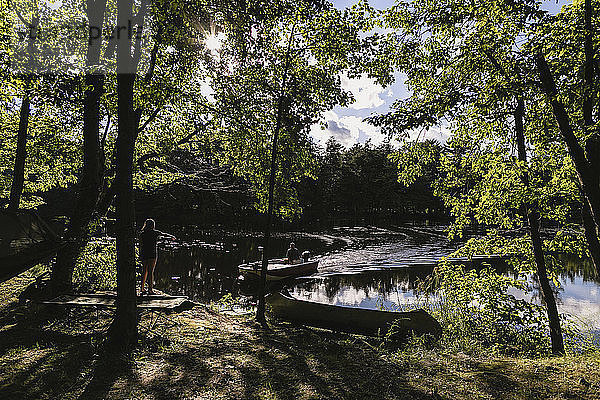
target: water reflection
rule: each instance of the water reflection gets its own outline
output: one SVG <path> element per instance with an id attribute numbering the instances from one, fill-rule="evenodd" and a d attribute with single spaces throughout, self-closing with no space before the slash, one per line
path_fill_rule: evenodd
<path id="1" fill-rule="evenodd" d="M 600 285 L 600 277 L 598 276 L 591 260 L 583 260 L 573 257 L 564 256 L 564 255 L 562 256 L 558 256 L 558 261 L 560 262 L 562 271 L 561 276 L 562 278 L 570 280 L 571 283 L 575 283 L 576 279 L 584 282 L 593 282 Z"/>
<path id="2" fill-rule="evenodd" d="M 320 260 L 319 273 L 309 279 L 302 279 L 290 290 L 297 297 L 325 303 L 368 308 L 405 308 L 415 304 L 416 298 L 414 291 L 416 285 L 432 272 L 435 261 L 459 248 L 460 243 L 451 243 L 443 236 L 442 227 L 425 227 L 404 226 L 391 229 L 369 228 L 340 228 L 324 234 L 291 233 L 275 236 L 269 257 L 280 257 L 284 255 L 290 241 L 294 240 L 301 251 L 308 249 Z M 249 233 L 186 232 L 190 237 L 202 238 L 188 243 L 169 245 L 162 245 L 156 272 L 157 288 L 173 294 L 184 294 L 198 301 L 216 300 L 229 293 L 236 295 L 240 292 L 236 283 L 238 264 L 259 259 L 260 235 Z M 564 265 L 564 271 L 559 277 L 560 287 L 555 288 L 560 312 L 577 316 L 593 326 L 600 327 L 600 305 L 598 299 L 600 282 L 591 263 L 580 260 L 563 258 L 559 261 Z M 517 297 L 539 303 L 540 299 L 537 279 L 532 275 L 527 278 L 529 289 L 526 293 L 512 288 L 510 293 Z M 513 276 L 513 272 L 506 268 L 502 272 Z M 185 232 L 176 236 L 185 238 Z"/>
<path id="3" fill-rule="evenodd" d="M 291 294 L 298 298 L 329 304 L 353 307 L 377 309 L 381 307 L 395 309 L 410 305 L 414 307 L 416 300 L 415 290 L 418 284 L 434 271 L 432 266 L 417 266 L 400 269 L 368 270 L 351 274 L 339 274 L 314 278 L 304 279 L 290 289 Z"/>
<path id="4" fill-rule="evenodd" d="M 217 300 L 226 294 L 231 293 L 236 296 L 238 292 L 236 281 L 238 275 L 237 266 L 243 262 L 259 260 L 262 255 L 258 248 L 261 244 L 260 235 L 248 233 L 217 233 L 213 232 L 201 233 L 195 232 L 196 237 L 202 235 L 202 240 L 175 243 L 167 242 L 158 244 L 160 249 L 156 267 L 155 278 L 157 288 L 171 294 L 183 294 L 197 301 L 206 301 Z M 313 252 L 323 253 L 331 252 L 348 245 L 348 241 L 331 235 L 301 234 L 290 233 L 285 235 L 278 235 L 271 239 L 270 258 L 284 256 L 290 241 L 294 241 L 299 249 L 309 249 Z M 186 234 L 179 233 L 176 237 L 186 239 Z M 194 236 L 188 232 L 187 236 Z"/>
<path id="5" fill-rule="evenodd" d="M 418 303 L 425 299 L 416 296 L 415 289 L 419 282 L 423 280 L 433 271 L 432 267 L 416 266 L 401 268 L 386 268 L 380 270 L 363 270 L 359 273 L 346 273 L 331 275 L 323 274 L 318 278 L 304 279 L 289 290 L 295 297 L 327 304 L 376 309 L 383 307 L 390 309 L 399 309 L 403 310 L 418 307 Z M 559 312 L 572 316 L 575 321 L 592 329 L 600 329 L 599 281 L 592 266 L 585 262 L 577 263 L 572 260 L 566 272 L 558 276 L 559 286 L 553 286 L 556 296 Z M 540 304 L 541 298 L 538 281 L 534 274 L 526 276 L 527 291 L 511 288 L 508 292 L 517 298 Z M 505 265 L 495 265 L 496 270 L 507 275 L 516 275 Z M 428 301 L 436 301 L 434 294 Z"/>
<path id="6" fill-rule="evenodd" d="M 157 288 L 171 294 L 183 294 L 197 300 L 214 300 L 220 298 L 222 293 L 231 293 L 236 294 L 235 275 L 234 267 L 239 256 L 239 250 L 234 246 L 227 246 L 223 244 L 192 243 L 180 245 L 162 246 L 157 263 L 155 280 Z"/>

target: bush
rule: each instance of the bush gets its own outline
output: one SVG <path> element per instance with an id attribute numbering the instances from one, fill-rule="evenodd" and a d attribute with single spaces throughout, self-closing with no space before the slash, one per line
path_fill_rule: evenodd
<path id="1" fill-rule="evenodd" d="M 485 268 L 479 271 L 473 270 L 466 271 L 463 265 L 442 264 L 436 268 L 434 279 L 438 296 L 435 306 L 427 307 L 433 316 L 437 318 L 443 328 L 443 335 L 441 343 L 444 348 L 471 353 L 482 351 L 508 355 L 521 355 L 531 357 L 542 356 L 548 354 L 550 347 L 547 318 L 543 307 L 517 298 L 508 293 L 509 288 L 525 289 L 525 285 L 523 281 L 496 273 L 490 268 Z"/>
<path id="2" fill-rule="evenodd" d="M 82 292 L 102 290 L 112 290 L 116 288 L 116 243 L 115 239 L 106 237 L 89 242 L 80 256 L 75 266 L 73 278 L 73 285 L 76 290 Z"/>
<path id="3" fill-rule="evenodd" d="M 464 266 L 442 263 L 421 287 L 420 306 L 428 310 L 441 324 L 444 332 L 440 344 L 444 349 L 474 353 L 482 352 L 516 356 L 537 357 L 549 355 L 551 350 L 548 319 L 545 307 L 517 298 L 509 293 L 511 289 L 523 290 L 526 294 L 532 290 L 527 284 L 527 278 L 535 268 L 528 236 L 512 238 L 491 235 L 483 238 L 471 239 L 458 251 L 451 256 L 470 256 L 474 254 L 511 254 L 508 264 L 513 276 L 506 276 L 489 266 L 478 269 L 467 270 Z M 561 323 L 566 350 L 572 353 L 588 352 L 593 349 L 597 349 L 597 340 L 592 337 L 590 333 L 582 331 L 578 324 L 567 316 L 561 315 Z M 565 268 L 553 255 L 546 255 L 551 279 L 555 282 L 558 273 Z M 433 298 L 423 295 L 428 293 L 435 293 Z"/>

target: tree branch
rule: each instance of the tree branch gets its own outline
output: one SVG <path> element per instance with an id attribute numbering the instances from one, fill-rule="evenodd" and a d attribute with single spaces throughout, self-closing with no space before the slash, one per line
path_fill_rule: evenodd
<path id="1" fill-rule="evenodd" d="M 594 78 L 594 53 L 593 38 L 592 15 L 593 9 L 591 0 L 585 0 L 584 11 L 585 37 L 584 51 L 585 53 L 584 78 L 584 96 L 583 111 L 584 125 L 586 129 L 593 124 L 593 115 L 594 93 L 593 88 L 595 79 Z"/>
<path id="2" fill-rule="evenodd" d="M 162 109 L 164 107 L 160 106 L 162 107 L 157 107 L 153 112 L 142 125 L 143 126 L 138 127 L 138 131 L 137 129 L 138 134 L 142 132 L 148 125 L 151 122 L 156 118 Z"/>

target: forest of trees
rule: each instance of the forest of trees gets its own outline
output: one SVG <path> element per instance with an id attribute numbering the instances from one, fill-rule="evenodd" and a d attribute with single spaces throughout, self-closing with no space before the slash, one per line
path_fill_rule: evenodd
<path id="1" fill-rule="evenodd" d="M 140 199 L 138 212 L 161 215 L 160 204 L 181 209 L 179 201 L 191 212 L 213 206 L 234 221 L 241 215 L 256 219 L 257 231 L 266 225 L 254 211 L 316 226 L 343 223 L 378 223 L 410 218 L 449 215 L 453 220 L 450 235 L 460 235 L 463 228 L 476 223 L 503 231 L 526 226 L 525 241 L 546 302 L 554 353 L 563 353 L 560 325 L 548 275 L 541 232 L 544 227 L 577 228 L 569 237 L 560 228 L 551 243 L 575 240 L 600 270 L 600 125 L 599 1 L 575 1 L 556 16 L 541 10 L 537 1 L 401 1 L 382 11 L 363 2 L 342 11 L 321 0 L 269 1 L 205 0 L 183 1 L 64 1 L 58 7 L 49 2 L 4 0 L 0 12 L 0 56 L 0 190 L 3 207 L 63 210 L 68 221 L 52 272 L 53 292 L 63 292 L 71 287 L 73 266 L 97 224 L 107 213 L 115 218 L 119 302 L 111 336 L 129 344 L 136 340 L 134 237 L 137 219 L 133 199 Z M 397 72 L 403 73 L 411 93 L 395 102 L 389 112 L 366 119 L 394 141 L 376 147 L 368 142 L 345 149 L 331 139 L 320 151 L 308 133 L 328 109 L 352 104 L 352 94 L 342 88 L 340 75 L 367 76 L 382 86 L 389 85 Z M 444 125 L 452 134 L 445 145 L 427 140 L 427 129 Z M 83 39 L 64 30 L 74 26 L 84 28 Z"/>
<path id="2" fill-rule="evenodd" d="M 434 196 L 432 186 L 438 175 L 433 164 L 427 174 L 408 186 L 398 181 L 397 166 L 393 159 L 398 151 L 388 144 L 377 146 L 368 143 L 355 145 L 346 149 L 331 137 L 324 149 L 314 146 L 316 165 L 314 176 L 300 181 L 295 187 L 298 193 L 298 212 L 290 218 L 280 219 L 278 226 L 319 230 L 341 225 L 390 225 L 402 222 L 434 219 L 439 222 L 445 221 L 449 216 L 440 199 Z M 248 181 L 234 175 L 230 168 L 216 164 L 205 158 L 186 150 L 177 150 L 165 156 L 171 167 L 186 174 L 174 181 L 148 188 L 136 188 L 135 199 L 138 226 L 150 214 L 164 225 L 180 226 L 190 224 L 203 228 L 218 226 L 222 228 L 251 230 L 261 226 L 261 215 L 255 208 L 256 197 Z M 65 214 L 74 205 L 75 185 L 35 193 L 44 204 L 38 207 L 39 212 L 50 219 Z M 439 156 L 443 150 L 443 145 L 431 141 Z M 114 214 L 108 213 L 108 219 L 114 219 Z"/>
<path id="3" fill-rule="evenodd" d="M 369 143 L 354 145 L 346 150 L 332 138 L 327 143 L 325 149 L 318 156 L 316 179 L 305 179 L 299 189 L 299 196 L 302 209 L 302 219 L 307 223 L 322 222 L 324 227 L 333 225 L 355 225 L 366 224 L 381 225 L 432 218 L 442 222 L 448 215 L 440 200 L 433 195 L 433 183 L 437 177 L 437 169 L 432 164 L 419 180 L 406 186 L 398 180 L 397 165 L 392 159 L 398 151 L 389 144 L 375 146 Z M 442 144 L 430 142 L 440 156 L 443 150 Z"/>

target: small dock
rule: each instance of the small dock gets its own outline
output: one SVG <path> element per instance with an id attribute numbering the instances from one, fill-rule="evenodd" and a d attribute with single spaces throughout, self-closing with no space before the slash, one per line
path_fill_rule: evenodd
<path id="1" fill-rule="evenodd" d="M 116 308 L 117 297 L 115 293 L 109 293 L 83 294 L 67 294 L 58 296 L 50 300 L 41 301 L 42 304 L 62 306 L 65 307 L 75 307 Z M 185 296 L 172 296 L 164 294 L 155 294 L 157 295 L 137 296 L 136 300 L 137 307 L 144 310 L 161 311 L 183 311 L 196 305 Z"/>

